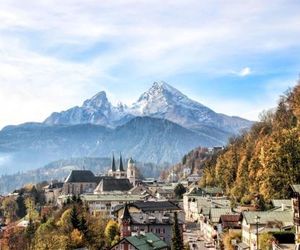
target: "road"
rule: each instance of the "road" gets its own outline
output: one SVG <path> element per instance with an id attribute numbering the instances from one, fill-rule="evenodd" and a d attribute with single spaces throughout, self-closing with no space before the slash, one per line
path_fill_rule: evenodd
<path id="1" fill-rule="evenodd" d="M 211 250 L 215 250 L 215 247 L 205 247 L 205 242 L 206 242 L 200 232 L 199 228 L 196 223 L 189 223 L 187 224 L 186 225 L 186 232 L 183 233 L 183 238 L 185 243 L 189 243 L 191 250 L 206 250 L 210 249 Z"/>

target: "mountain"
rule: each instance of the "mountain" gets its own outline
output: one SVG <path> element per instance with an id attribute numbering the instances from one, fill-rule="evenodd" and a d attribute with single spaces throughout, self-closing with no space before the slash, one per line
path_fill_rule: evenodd
<path id="1" fill-rule="evenodd" d="M 236 117 L 232 117 L 217 113 L 205 106 L 188 98 L 178 90 L 163 82 L 155 82 L 150 89 L 141 95 L 138 100 L 129 106 L 122 104 L 115 106 L 110 103 L 105 92 L 100 92 L 83 103 L 80 107 L 76 106 L 65 111 L 52 113 L 43 123 L 27 123 L 16 126 L 7 126 L 0 131 L 0 173 L 5 174 L 37 168 L 51 161 L 76 157 L 106 157 L 113 152 L 122 152 L 127 156 L 131 156 L 140 161 L 161 164 L 167 162 L 172 164 L 178 161 L 185 153 L 198 146 L 206 147 L 224 145 L 230 136 L 237 134 L 243 129 L 248 128 L 252 122 Z"/>
<path id="2" fill-rule="evenodd" d="M 114 129 L 107 128 L 99 125 L 88 124 L 70 125 L 50 125 L 39 123 L 29 123 L 16 126 L 10 126 L 6 127 L 0 131 L 0 158 L 6 156 L 7 160 L 0 169 L 2 173 L 11 173 L 22 169 L 23 171 L 41 166 L 48 162 L 63 158 L 93 156 L 94 157 L 106 157 L 113 152 L 122 152 L 127 156 L 131 156 L 140 161 L 158 163 L 170 162 L 172 163 L 178 161 L 183 154 L 198 145 L 212 146 L 219 142 L 208 136 L 202 135 L 167 120 L 148 117 L 136 117 L 125 124 Z"/>
<path id="3" fill-rule="evenodd" d="M 86 100 L 81 107 L 74 107 L 66 111 L 51 114 L 44 123 L 49 125 L 58 124 L 72 125 L 77 124 L 84 124 L 88 123 L 112 127 L 124 124 L 134 117 L 141 116 L 147 116 L 157 118 L 166 119 L 187 128 L 197 131 L 205 126 L 211 129 L 216 129 L 223 133 L 227 133 L 227 136 L 238 133 L 242 130 L 250 127 L 253 122 L 237 117 L 232 117 L 217 113 L 204 105 L 190 99 L 178 90 L 164 82 L 154 82 L 151 88 L 140 96 L 138 100 L 128 107 L 128 106 L 121 104 L 114 106 L 108 101 L 106 94 L 102 91 L 90 99 Z"/>
<path id="4" fill-rule="evenodd" d="M 132 117 L 126 112 L 127 106 L 121 104 L 115 107 L 108 101 L 105 91 L 101 91 L 90 99 L 86 100 L 81 107 L 76 106 L 65 111 L 59 113 L 55 112 L 43 122 L 49 125 L 58 125 L 56 124 L 65 125 L 88 124 L 93 124 L 100 125 L 108 127 L 113 127 L 118 124 L 121 120 L 127 116 Z M 127 120 L 122 121 L 125 123 Z"/>

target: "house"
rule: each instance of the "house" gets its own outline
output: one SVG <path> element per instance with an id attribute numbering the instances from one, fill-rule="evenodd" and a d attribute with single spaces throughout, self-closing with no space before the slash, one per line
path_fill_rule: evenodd
<path id="1" fill-rule="evenodd" d="M 167 212 L 174 213 L 172 212 L 177 212 L 182 215 L 182 211 L 180 207 L 174 203 L 170 201 L 135 201 L 137 202 L 128 203 L 127 206 L 130 212 L 137 212 L 154 213 L 160 212 L 162 213 Z M 123 211 L 125 207 L 124 205 L 119 205 L 121 206 L 116 207 L 114 211 L 114 213 L 118 219 L 123 213 Z"/>
<path id="2" fill-rule="evenodd" d="M 188 176 L 187 179 L 188 183 L 198 183 L 201 178 L 202 177 L 198 174 L 192 174 Z"/>
<path id="3" fill-rule="evenodd" d="M 48 185 L 43 188 L 44 189 L 45 199 L 46 203 L 56 203 L 58 197 L 62 194 L 63 188 L 64 183 L 62 182 L 55 182 Z"/>
<path id="4" fill-rule="evenodd" d="M 265 232 L 288 231 L 293 227 L 293 213 L 291 209 L 287 209 L 283 210 L 273 209 L 275 210 L 261 211 L 257 211 L 253 212 L 251 211 L 243 212 L 242 231 L 242 239 L 243 245 L 247 247 L 252 250 L 256 249 L 257 233 L 259 234 Z"/>
<path id="5" fill-rule="evenodd" d="M 293 191 L 292 205 L 293 215 L 293 220 L 295 228 L 296 234 L 296 242 L 299 243 L 300 243 L 300 184 L 296 185 L 292 185 L 291 187 Z"/>
<path id="6" fill-rule="evenodd" d="M 120 226 L 121 237 L 127 237 L 133 235 L 139 235 L 147 233 L 154 233 L 161 239 L 166 242 L 171 246 L 173 232 L 174 218 L 174 212 L 170 212 L 170 210 L 165 210 L 162 212 L 158 205 L 157 208 L 153 209 L 153 204 L 149 204 L 149 207 L 144 206 L 140 209 L 134 206 L 130 206 L 130 204 L 126 204 L 118 211 L 116 211 L 117 220 Z M 178 218 L 178 223 L 182 234 L 183 232 L 183 221 Z M 135 203 L 141 203 L 140 201 Z M 178 207 L 177 209 L 172 211 L 177 211 Z"/>
<path id="7" fill-rule="evenodd" d="M 112 215 L 112 211 L 114 211 L 115 207 L 119 206 L 126 203 L 140 201 L 144 199 L 143 197 L 139 195 L 121 194 L 84 194 L 80 196 L 82 200 L 88 204 L 90 212 L 91 213 L 95 215 L 99 214 L 103 214 Z"/>
<path id="8" fill-rule="evenodd" d="M 221 215 L 219 220 L 220 230 L 221 231 L 228 229 L 241 230 L 242 216 L 241 214 L 228 214 L 226 215 Z"/>
<path id="9" fill-rule="evenodd" d="M 221 189 L 213 187 L 200 188 L 197 186 L 192 186 L 189 192 L 185 193 L 183 196 L 183 205 L 185 213 L 185 220 L 193 222 L 198 221 L 202 218 L 203 219 L 201 215 L 203 209 L 204 210 L 208 211 L 205 209 L 211 207 L 211 203 L 213 203 L 213 207 L 226 207 L 230 206 L 230 201 L 225 198 L 227 197 L 218 196 L 222 193 Z"/>
<path id="10" fill-rule="evenodd" d="M 122 239 L 117 243 L 110 248 L 112 250 L 165 250 L 169 249 L 169 248 L 166 242 L 162 240 L 156 235 L 155 234 L 150 232 L 151 233 L 147 233 L 138 235 L 129 236 Z"/>

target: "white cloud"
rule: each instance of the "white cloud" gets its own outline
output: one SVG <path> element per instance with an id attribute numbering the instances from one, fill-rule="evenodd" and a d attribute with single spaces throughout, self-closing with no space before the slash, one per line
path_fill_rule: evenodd
<path id="1" fill-rule="evenodd" d="M 214 0 L 209 2 L 192 0 L 184 1 L 138 1 L 132 0 L 124 1 L 118 0 L 114 1 L 50 0 L 40 1 L 36 0 L 20 1 L 2 0 L 1 4 L 0 17 L 0 126 L 34 120 L 41 121 L 50 113 L 78 104 L 98 90 L 104 89 L 113 92 L 113 84 L 137 84 L 128 81 L 134 79 L 163 79 L 175 74 L 196 72 L 200 74 L 212 74 L 232 68 L 236 68 L 249 57 L 267 52 L 274 52 L 290 48 L 299 47 L 300 33 L 299 4 L 294 1 L 285 1 L 279 0 L 261 1 L 257 0 L 244 2 Z M 70 60 L 95 46 L 104 46 L 103 51 L 92 51 L 92 56 L 83 60 Z M 235 73 L 241 76 L 246 76 L 252 73 L 252 64 Z M 111 93 L 126 100 L 132 98 L 132 93 L 123 91 L 120 93 Z"/>
<path id="2" fill-rule="evenodd" d="M 243 68 L 239 73 L 238 71 L 238 74 L 239 76 L 244 77 L 250 75 L 252 73 L 250 68 L 248 67 Z"/>

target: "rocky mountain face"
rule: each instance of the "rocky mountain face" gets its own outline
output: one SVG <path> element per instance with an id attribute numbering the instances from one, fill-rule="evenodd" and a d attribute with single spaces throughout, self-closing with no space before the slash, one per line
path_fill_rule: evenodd
<path id="1" fill-rule="evenodd" d="M 249 128 L 252 122 L 236 117 L 232 117 L 217 113 L 205 106 L 190 99 L 179 91 L 164 82 L 153 84 L 151 88 L 140 96 L 137 101 L 129 106 L 121 104 L 116 106 L 112 105 L 103 91 L 84 102 L 82 106 L 70 108 L 69 110 L 51 114 L 43 123 L 28 123 L 16 126 L 7 126 L 0 131 L 0 173 L 11 173 L 36 168 L 44 165 L 51 161 L 76 157 L 106 157 L 113 152 L 123 152 L 126 157 L 131 156 L 142 162 L 152 162 L 156 164 L 169 163 L 174 163 L 180 160 L 185 153 L 198 146 L 206 147 L 224 145 L 230 136 L 237 134 L 240 130 Z"/>
<path id="2" fill-rule="evenodd" d="M 187 128 L 197 130 L 204 126 L 209 127 L 233 134 L 240 132 L 243 129 L 249 128 L 252 122 L 238 117 L 232 117 L 217 113 L 205 106 L 197 102 L 190 99 L 178 90 L 163 82 L 159 83 L 155 82 L 150 89 L 141 95 L 138 100 L 128 107 L 128 106 L 121 104 L 114 106 L 108 101 L 106 93 L 102 91 L 90 99 L 86 100 L 81 107 L 74 107 L 66 111 L 59 113 L 54 113 L 43 122 L 50 125 L 57 124 L 73 125 L 76 124 L 84 124 L 88 123 L 111 127 L 124 124 L 134 117 L 141 116 L 147 116 L 157 118 L 166 119 Z"/>

